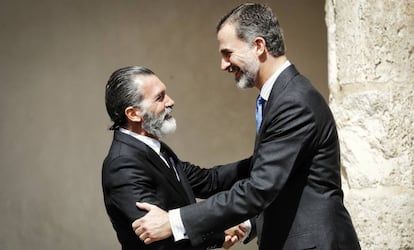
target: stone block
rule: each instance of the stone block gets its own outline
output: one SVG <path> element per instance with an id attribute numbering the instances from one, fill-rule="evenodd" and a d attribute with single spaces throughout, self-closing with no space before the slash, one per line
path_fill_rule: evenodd
<path id="1" fill-rule="evenodd" d="M 346 190 L 345 197 L 345 203 L 350 213 L 359 238 L 362 249 L 369 250 L 377 250 L 414 249 L 414 191 L 410 189 L 390 187 L 381 187 L 373 189 L 360 189 Z"/>

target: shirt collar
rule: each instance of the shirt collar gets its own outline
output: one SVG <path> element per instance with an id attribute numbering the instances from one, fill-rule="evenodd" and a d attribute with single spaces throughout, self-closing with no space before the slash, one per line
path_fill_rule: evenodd
<path id="1" fill-rule="evenodd" d="M 283 70 L 284 70 L 292 64 L 287 60 L 278 70 L 274 72 L 270 78 L 267 79 L 260 92 L 261 97 L 266 101 L 268 101 L 270 94 L 271 91 L 276 80 Z"/>
<path id="2" fill-rule="evenodd" d="M 153 138 L 141 135 L 138 134 L 129 130 L 123 128 L 119 128 L 119 131 L 125 134 L 127 134 L 135 138 L 149 146 L 152 149 L 158 154 L 160 154 L 161 142 Z"/>

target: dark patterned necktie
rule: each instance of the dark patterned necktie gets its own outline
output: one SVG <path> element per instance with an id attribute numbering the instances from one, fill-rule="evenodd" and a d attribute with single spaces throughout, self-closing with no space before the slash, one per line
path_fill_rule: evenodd
<path id="1" fill-rule="evenodd" d="M 177 171 L 175 167 L 175 164 L 172 158 L 172 157 L 169 156 L 167 151 L 162 147 L 161 146 L 160 154 L 167 162 L 168 167 L 171 172 L 172 170 L 173 175 L 176 176 L 177 180 L 180 181 L 180 179 Z"/>

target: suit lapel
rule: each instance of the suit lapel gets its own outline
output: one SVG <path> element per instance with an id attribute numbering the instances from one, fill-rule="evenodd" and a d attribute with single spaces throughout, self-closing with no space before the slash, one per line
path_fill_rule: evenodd
<path id="1" fill-rule="evenodd" d="M 270 110 L 276 108 L 275 104 L 279 97 L 287 86 L 292 78 L 297 75 L 299 74 L 299 73 L 294 65 L 292 64 L 283 71 L 281 73 L 277 78 L 272 88 L 269 98 L 266 103 L 265 107 L 263 111 L 263 117 L 262 124 L 256 137 L 255 144 L 255 146 L 257 146 L 260 140 L 263 130 L 267 125 L 273 118 L 272 116 L 271 118 Z"/>
<path id="2" fill-rule="evenodd" d="M 144 143 L 133 137 L 129 135 L 123 133 L 119 131 L 115 131 L 114 135 L 114 139 L 126 144 L 132 147 L 137 149 L 137 151 L 145 155 L 145 158 L 151 163 L 153 168 L 157 170 L 167 183 L 178 193 L 178 197 L 185 198 L 188 203 L 193 203 L 194 196 L 189 196 L 187 191 L 184 188 L 182 184 L 178 181 L 176 177 L 166 164 L 160 157 L 157 153 Z M 170 148 L 163 143 L 168 149 L 170 154 L 174 159 L 175 162 L 177 162 L 176 157 Z M 182 173 L 180 176 L 181 181 L 187 177 L 182 177 Z"/>
<path id="3" fill-rule="evenodd" d="M 167 151 L 174 162 L 175 168 L 179 176 L 180 180 L 180 182 L 176 182 L 179 184 L 180 189 L 182 192 L 182 194 L 186 194 L 189 203 L 194 203 L 195 201 L 195 197 L 191 187 L 189 183 L 188 182 L 187 177 L 182 170 L 181 166 L 181 162 L 176 155 L 171 149 L 169 146 L 162 142 L 161 141 L 162 146 Z"/>
<path id="4" fill-rule="evenodd" d="M 193 192 L 192 188 L 187 179 L 186 175 L 184 174 L 180 165 L 180 163 L 178 163 L 176 168 L 181 180 L 181 184 L 183 189 L 185 192 L 190 203 L 195 203 L 195 196 Z"/>
<path id="5" fill-rule="evenodd" d="M 173 172 L 159 156 L 159 155 L 152 150 L 148 153 L 148 157 L 152 162 L 154 166 L 154 167 L 158 169 L 166 180 L 174 189 L 179 195 L 181 197 L 185 197 L 188 203 L 189 202 L 190 202 L 188 197 L 182 185 L 182 179 L 184 179 L 180 176 L 181 181 L 178 181 L 177 178 Z"/>

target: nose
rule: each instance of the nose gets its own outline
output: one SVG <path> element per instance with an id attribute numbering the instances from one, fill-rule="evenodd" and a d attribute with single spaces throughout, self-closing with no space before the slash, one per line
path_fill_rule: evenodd
<path id="1" fill-rule="evenodd" d="M 165 106 L 168 107 L 173 107 L 175 104 L 174 100 L 170 97 L 167 95 L 166 94 L 166 99 Z"/>
<path id="2" fill-rule="evenodd" d="M 221 61 L 221 70 L 227 71 L 225 70 L 227 70 L 230 65 L 231 67 L 231 65 L 230 61 L 224 58 L 222 58 Z"/>

